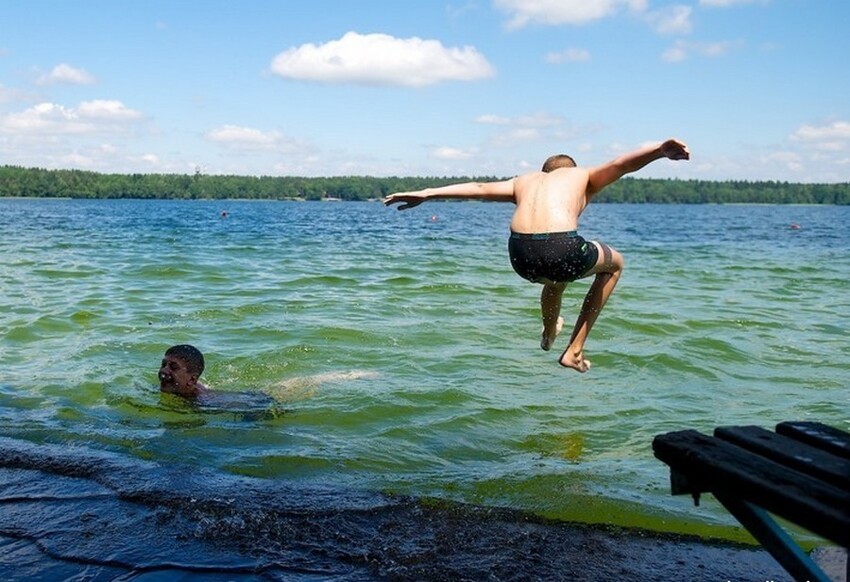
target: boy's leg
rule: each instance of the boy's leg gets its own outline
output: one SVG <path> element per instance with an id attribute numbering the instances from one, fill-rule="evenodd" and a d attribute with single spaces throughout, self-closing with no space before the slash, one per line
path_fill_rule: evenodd
<path id="1" fill-rule="evenodd" d="M 563 319 L 560 314 L 563 293 L 567 283 L 544 282 L 540 297 L 541 315 L 543 323 L 543 328 L 541 336 L 541 348 L 547 351 L 551 348 L 556 338 L 561 332 L 563 325 Z"/>
<path id="2" fill-rule="evenodd" d="M 593 241 L 597 246 L 600 252 L 595 266 L 584 276 L 595 275 L 595 279 L 587 293 L 580 312 L 576 321 L 569 345 L 562 355 L 559 361 L 562 366 L 573 368 L 580 372 L 586 372 L 591 366 L 590 362 L 583 357 L 583 348 L 589 334 L 598 316 L 618 282 L 624 265 L 623 257 L 618 251 L 604 244 Z"/>

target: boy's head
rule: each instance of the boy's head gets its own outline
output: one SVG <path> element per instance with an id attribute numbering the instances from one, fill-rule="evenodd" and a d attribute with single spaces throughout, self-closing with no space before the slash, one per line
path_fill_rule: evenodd
<path id="1" fill-rule="evenodd" d="M 193 396 L 197 394 L 199 387 L 198 381 L 204 369 L 204 358 L 201 352 L 193 346 L 186 344 L 171 346 L 165 352 L 158 375 L 160 382 L 160 391 L 187 396 Z"/>
<path id="2" fill-rule="evenodd" d="M 576 162 L 571 156 L 564 154 L 555 154 L 557 155 L 550 156 L 544 163 L 542 167 L 543 172 L 547 173 L 560 168 L 572 168 L 577 166 Z"/>

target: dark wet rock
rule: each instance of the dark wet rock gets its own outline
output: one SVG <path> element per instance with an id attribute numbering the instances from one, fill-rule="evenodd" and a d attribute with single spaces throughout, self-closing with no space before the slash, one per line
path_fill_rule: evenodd
<path id="1" fill-rule="evenodd" d="M 329 488 L 296 489 L 283 481 L 246 478 L 181 466 L 166 466 L 77 447 L 34 444 L 0 437 L 0 580 L 55 580 L 73 578 L 92 580 L 378 580 L 725 580 L 730 579 L 789 580 L 788 576 L 766 552 L 753 548 L 635 530 L 547 521 L 516 511 Z"/>

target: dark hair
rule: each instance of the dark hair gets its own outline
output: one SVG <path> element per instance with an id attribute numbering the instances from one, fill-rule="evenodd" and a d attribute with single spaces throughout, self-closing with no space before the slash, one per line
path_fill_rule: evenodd
<path id="1" fill-rule="evenodd" d="M 165 355 L 177 357 L 185 362 L 190 373 L 200 376 L 204 370 L 205 364 L 203 355 L 198 349 L 191 345 L 187 344 L 182 344 L 170 347 L 166 350 Z"/>
<path id="2" fill-rule="evenodd" d="M 578 166 L 575 161 L 571 156 L 564 154 L 555 154 L 557 155 L 550 156 L 544 163 L 542 167 L 542 171 L 547 173 L 560 168 L 570 168 Z"/>

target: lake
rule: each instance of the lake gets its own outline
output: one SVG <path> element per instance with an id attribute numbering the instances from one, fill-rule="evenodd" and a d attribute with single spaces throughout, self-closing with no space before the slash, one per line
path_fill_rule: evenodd
<path id="1" fill-rule="evenodd" d="M 391 493 L 527 511 L 548 518 L 745 540 L 735 521 L 712 499 L 695 508 L 690 498 L 670 496 L 667 467 L 652 456 L 651 441 L 656 434 L 689 427 L 708 432 L 718 425 L 753 424 L 769 428 L 784 420 L 815 420 L 850 430 L 850 206 L 592 205 L 583 218 L 581 232 L 620 249 L 626 260 L 624 275 L 585 347 L 593 368 L 584 376 L 557 366 L 564 339 L 549 353 L 539 350 L 539 287 L 515 276 L 507 259 L 506 238 L 512 205 L 445 202 L 400 212 L 372 202 L 185 201 L 0 199 L 0 436 L 30 443 L 74 446 L 167 466 L 190 465 L 219 474 L 282 482 L 294 490 L 318 487 Z M 198 406 L 158 391 L 157 371 L 164 349 L 179 342 L 197 345 L 207 357 L 203 381 L 222 394 L 221 405 Z M 586 279 L 567 287 L 562 313 L 570 328 L 589 283 Z"/>

